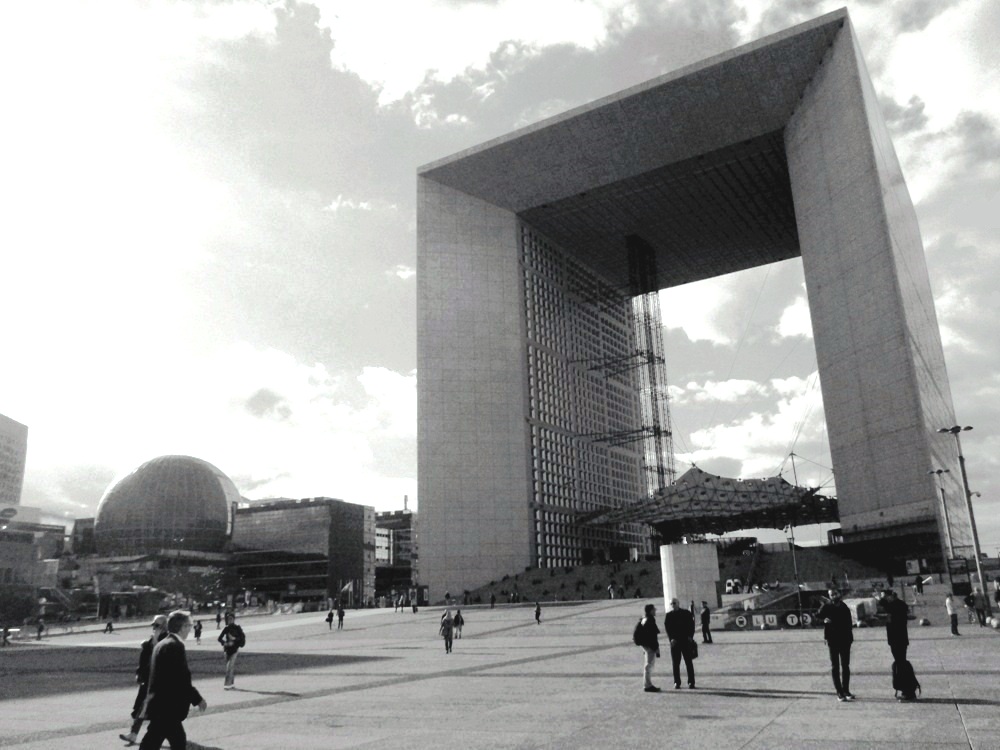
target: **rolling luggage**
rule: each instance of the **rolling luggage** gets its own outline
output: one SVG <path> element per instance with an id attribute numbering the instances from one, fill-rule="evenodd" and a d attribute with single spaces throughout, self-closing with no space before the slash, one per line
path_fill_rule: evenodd
<path id="1" fill-rule="evenodd" d="M 921 689 L 920 684 L 916 677 L 911 663 L 907 660 L 893 662 L 892 669 L 892 682 L 897 700 L 909 701 L 917 699 L 917 694 Z"/>

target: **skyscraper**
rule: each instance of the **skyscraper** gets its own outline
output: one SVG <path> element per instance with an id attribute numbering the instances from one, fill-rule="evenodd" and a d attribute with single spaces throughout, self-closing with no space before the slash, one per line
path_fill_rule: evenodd
<path id="1" fill-rule="evenodd" d="M 28 427 L 0 414 L 0 506 L 20 505 L 25 471 L 27 448 Z"/>

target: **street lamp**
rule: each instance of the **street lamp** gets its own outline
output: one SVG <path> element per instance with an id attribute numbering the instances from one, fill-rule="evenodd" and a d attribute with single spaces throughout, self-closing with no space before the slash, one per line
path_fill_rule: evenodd
<path id="1" fill-rule="evenodd" d="M 962 451 L 959 433 L 963 431 L 968 431 L 974 429 L 970 426 L 956 426 L 938 429 L 938 433 L 949 433 L 955 438 L 966 501 L 968 516 L 972 533 L 976 567 L 982 593 L 986 603 L 986 610 L 988 615 L 992 616 L 992 610 L 989 598 L 986 591 L 985 579 L 982 571 L 980 545 L 972 504 L 972 493 L 969 487 L 964 457 Z"/>
<path id="2" fill-rule="evenodd" d="M 937 482 L 940 490 L 944 512 L 944 516 L 946 527 L 946 535 L 948 547 L 949 559 L 954 557 L 953 541 L 951 534 L 946 496 L 941 475 L 944 473 L 950 473 L 949 469 L 937 469 L 926 472 L 930 475 L 937 475 Z"/>
<path id="3" fill-rule="evenodd" d="M 793 569 L 795 579 L 797 598 L 799 623 L 801 623 L 802 613 L 801 586 L 799 580 L 799 575 L 795 551 L 794 526 L 790 523 L 787 528 L 788 530 L 788 538 L 792 555 Z"/>

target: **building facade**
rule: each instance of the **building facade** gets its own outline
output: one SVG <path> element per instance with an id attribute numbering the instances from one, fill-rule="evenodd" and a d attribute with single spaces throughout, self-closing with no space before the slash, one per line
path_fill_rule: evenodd
<path id="1" fill-rule="evenodd" d="M 376 596 L 385 600 L 390 600 L 410 591 L 419 585 L 419 549 L 417 529 L 417 514 L 408 509 L 375 513 L 376 533 L 380 542 L 380 550 L 377 554 L 376 563 Z"/>
<path id="2" fill-rule="evenodd" d="M 365 606 L 375 599 L 375 513 L 372 507 L 358 505 L 331 498 L 306 498 L 297 500 L 283 499 L 240 503 L 235 512 L 232 539 L 232 560 L 242 588 L 270 600 L 300 602 L 323 602 L 339 599 L 349 606 Z"/>
<path id="3" fill-rule="evenodd" d="M 637 532 L 620 527 L 603 539 L 582 521 L 588 511 L 642 499 L 638 456 L 593 439 L 634 425 L 635 387 L 606 378 L 603 386 L 591 378 L 590 364 L 628 348 L 635 333 L 609 300 L 630 286 L 630 249 L 637 241 L 650 249 L 655 270 L 649 284 L 661 289 L 794 257 L 802 257 L 844 538 L 875 552 L 893 547 L 940 558 L 970 538 L 956 470 L 945 476 L 944 502 L 927 469 L 958 466 L 954 444 L 935 430 L 955 423 L 941 341 L 915 213 L 847 12 L 840 10 L 420 168 L 418 175 L 418 452 L 422 533 L 421 575 L 436 600 L 444 591 L 475 587 L 528 567 L 575 562 L 594 544 L 642 545 Z"/>
<path id="4" fill-rule="evenodd" d="M 0 506 L 14 506 L 20 503 L 22 493 L 27 451 L 28 427 L 0 414 Z"/>

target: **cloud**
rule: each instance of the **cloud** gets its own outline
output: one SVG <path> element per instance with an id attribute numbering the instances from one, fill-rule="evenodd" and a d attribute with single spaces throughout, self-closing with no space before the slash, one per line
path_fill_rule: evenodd
<path id="1" fill-rule="evenodd" d="M 386 272 L 389 274 L 404 280 L 408 280 L 416 275 L 416 270 L 408 265 L 400 264 Z"/>
<path id="2" fill-rule="evenodd" d="M 761 396 L 766 394 L 767 390 L 765 386 L 754 381 L 734 379 L 722 382 L 707 381 L 703 384 L 688 383 L 684 392 L 684 398 L 677 401 L 690 400 L 698 402 L 723 402 L 730 403 L 745 400 L 751 396 Z"/>
<path id="3" fill-rule="evenodd" d="M 780 338 L 797 337 L 812 338 L 811 316 L 805 296 L 798 296 L 791 305 L 785 308 L 778 323 L 776 330 Z"/>
<path id="4" fill-rule="evenodd" d="M 925 104 L 918 95 L 913 95 L 906 105 L 901 105 L 891 98 L 881 97 L 880 102 L 882 114 L 892 134 L 897 137 L 906 135 L 910 133 L 922 131 L 928 123 L 928 118 L 925 112 Z"/>
<path id="5" fill-rule="evenodd" d="M 291 409 L 282 396 L 267 388 L 260 388 L 245 401 L 246 410 L 257 417 L 265 417 L 280 420 L 286 420 L 293 415 Z"/>

